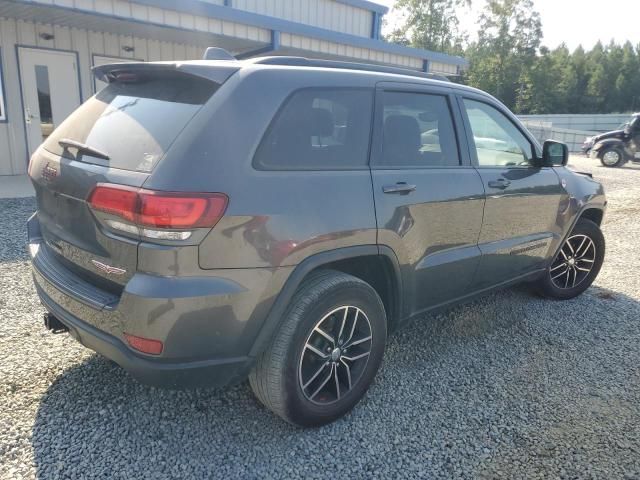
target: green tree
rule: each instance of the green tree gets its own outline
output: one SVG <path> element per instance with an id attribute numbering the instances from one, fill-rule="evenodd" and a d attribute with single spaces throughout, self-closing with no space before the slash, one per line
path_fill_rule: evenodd
<path id="1" fill-rule="evenodd" d="M 536 55 L 541 44 L 542 34 L 542 27 L 539 13 L 535 11 L 532 0 L 487 0 L 486 6 L 480 18 L 478 40 L 474 44 L 470 45 L 466 55 L 472 65 L 464 78 L 468 84 L 484 89 L 495 95 L 509 107 L 514 109 L 518 104 L 524 108 L 531 100 L 533 75 L 531 71 L 536 61 Z"/>
<path id="2" fill-rule="evenodd" d="M 405 19 L 402 25 L 395 29 L 387 39 L 390 41 L 428 50 L 435 50 L 457 55 L 463 53 L 463 43 L 466 38 L 460 31 L 457 12 L 459 8 L 471 5 L 471 0 L 397 0 L 393 8 Z"/>
<path id="3" fill-rule="evenodd" d="M 620 68 L 617 74 L 615 83 L 617 98 L 615 107 L 616 111 L 636 111 L 640 106 L 640 63 L 638 55 L 630 42 L 626 42 L 622 48 L 623 52 Z"/>

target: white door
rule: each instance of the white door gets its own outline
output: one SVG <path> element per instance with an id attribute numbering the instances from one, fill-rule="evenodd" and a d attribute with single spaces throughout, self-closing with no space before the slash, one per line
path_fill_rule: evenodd
<path id="1" fill-rule="evenodd" d="M 127 59 L 115 57 L 111 57 L 98 55 L 93 56 L 93 66 L 99 66 L 116 63 L 129 63 L 140 62 L 140 60 L 134 59 Z M 107 86 L 107 83 L 97 79 L 94 76 L 94 92 L 96 93 L 103 89 L 103 88 Z"/>
<path id="2" fill-rule="evenodd" d="M 29 156 L 38 147 L 63 120 L 79 106 L 81 102 L 78 78 L 78 68 L 76 54 L 67 52 L 19 47 L 19 62 L 26 129 L 28 142 Z"/>

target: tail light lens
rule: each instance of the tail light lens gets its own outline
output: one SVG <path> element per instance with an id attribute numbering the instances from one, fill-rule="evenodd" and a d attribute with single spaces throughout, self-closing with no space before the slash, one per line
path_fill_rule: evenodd
<path id="1" fill-rule="evenodd" d="M 131 233 L 138 231 L 141 235 L 153 238 L 175 240 L 186 239 L 185 235 L 178 235 L 174 232 L 163 232 L 163 230 L 186 230 L 200 228 L 212 228 L 223 216 L 228 204 L 228 197 L 221 193 L 186 193 L 154 191 L 115 185 L 98 184 L 90 194 L 88 201 L 92 209 L 119 217 L 136 225 L 135 226 L 113 221 L 108 223 L 114 228 Z"/>
<path id="2" fill-rule="evenodd" d="M 163 349 L 163 345 L 162 341 L 140 337 L 125 333 L 124 335 L 128 343 L 132 348 L 141 352 L 154 355 L 158 355 L 162 353 Z"/>

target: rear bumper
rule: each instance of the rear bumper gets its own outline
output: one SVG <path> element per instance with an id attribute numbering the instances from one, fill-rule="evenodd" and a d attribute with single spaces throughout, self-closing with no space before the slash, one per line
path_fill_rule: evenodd
<path id="1" fill-rule="evenodd" d="M 252 365 L 252 359 L 246 356 L 234 358 L 176 362 L 150 358 L 145 358 L 136 354 L 121 340 L 79 319 L 57 305 L 36 283 L 36 288 L 44 307 L 67 327 L 71 336 L 84 346 L 114 361 L 140 382 L 149 385 L 164 388 L 191 388 L 225 386 L 240 382 L 247 376 Z"/>
<path id="2" fill-rule="evenodd" d="M 29 250 L 32 260 L 34 282 L 40 298 L 46 309 L 68 327 L 71 335 L 82 344 L 116 362 L 142 383 L 171 388 L 222 386 L 238 382 L 245 378 L 254 362 L 250 352 L 276 296 L 292 269 L 233 269 L 204 271 L 198 277 L 165 277 L 139 272 L 130 279 L 119 296 L 98 289 L 61 264 L 42 238 L 36 215 L 29 220 Z M 164 348 L 160 355 L 148 355 L 132 349 L 123 337 L 126 333 L 163 342 Z"/>

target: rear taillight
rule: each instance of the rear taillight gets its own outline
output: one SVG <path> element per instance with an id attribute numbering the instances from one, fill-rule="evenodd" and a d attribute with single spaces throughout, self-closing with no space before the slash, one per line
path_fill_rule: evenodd
<path id="1" fill-rule="evenodd" d="M 221 193 L 184 193 L 155 191 L 116 185 L 98 184 L 89 196 L 88 202 L 93 210 L 120 217 L 128 223 L 110 219 L 105 221 L 114 229 L 141 235 L 149 238 L 171 240 L 184 240 L 190 237 L 192 228 L 213 228 L 224 214 L 228 203 L 228 197 Z"/>

